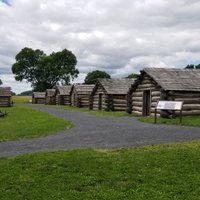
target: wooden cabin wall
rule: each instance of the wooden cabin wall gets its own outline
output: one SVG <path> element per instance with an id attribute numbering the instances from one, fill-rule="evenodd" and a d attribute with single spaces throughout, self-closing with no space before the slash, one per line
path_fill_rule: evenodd
<path id="1" fill-rule="evenodd" d="M 70 95 L 60 95 L 60 105 L 65 105 L 70 106 L 71 104 L 71 99 Z"/>
<path id="2" fill-rule="evenodd" d="M 142 115 L 143 113 L 143 96 L 144 90 L 150 90 L 150 104 L 151 110 L 150 111 L 151 115 L 153 115 L 155 111 L 155 107 L 157 104 L 158 100 L 160 100 L 161 93 L 159 88 L 157 88 L 151 79 L 151 78 L 146 75 L 144 75 L 142 82 L 138 85 L 136 89 L 132 94 L 132 112 L 137 114 Z"/>
<path id="3" fill-rule="evenodd" d="M 50 104 L 52 105 L 56 105 L 56 97 L 54 96 L 52 97 L 50 97 Z"/>
<path id="4" fill-rule="evenodd" d="M 11 106 L 11 97 L 0 97 L 0 107 L 7 107 Z"/>
<path id="5" fill-rule="evenodd" d="M 45 104 L 45 98 L 35 98 L 35 104 Z"/>
<path id="6" fill-rule="evenodd" d="M 51 105 L 55 105 L 56 103 L 56 97 L 54 96 L 46 96 L 46 104 Z"/>
<path id="7" fill-rule="evenodd" d="M 99 110 L 99 94 L 102 94 L 102 110 L 104 110 L 108 109 L 108 106 L 105 101 L 106 97 L 106 94 L 102 86 L 100 85 L 99 85 L 95 93 L 92 98 L 93 98 L 92 101 L 92 109 L 95 110 Z"/>
<path id="8" fill-rule="evenodd" d="M 83 91 L 79 91 L 77 92 L 74 88 L 71 94 L 71 106 L 78 107 L 89 107 L 90 103 L 90 93 L 86 94 L 85 91 L 81 92 Z"/>
<path id="9" fill-rule="evenodd" d="M 126 95 L 112 95 L 112 100 L 111 98 L 112 103 L 113 111 L 126 111 L 127 109 L 127 99 Z"/>
<path id="10" fill-rule="evenodd" d="M 173 100 L 178 101 L 182 101 L 184 102 L 183 107 L 182 113 L 184 116 L 193 115 L 200 115 L 200 92 L 189 92 L 179 91 L 175 91 L 173 94 Z M 177 115 L 179 115 L 179 112 L 174 113 Z"/>
<path id="11" fill-rule="evenodd" d="M 50 97 L 48 96 L 46 96 L 45 104 L 49 105 L 50 103 L 49 104 L 50 100 Z"/>
<path id="12" fill-rule="evenodd" d="M 90 98 L 90 94 L 80 94 L 80 92 L 77 96 L 76 102 L 76 106 L 79 107 L 89 107 Z"/>
<path id="13" fill-rule="evenodd" d="M 56 102 L 56 105 L 60 105 L 60 99 L 58 93 L 55 98 Z"/>
<path id="14" fill-rule="evenodd" d="M 72 93 L 71 94 L 71 106 L 77 106 L 77 94 L 75 90 L 73 89 Z"/>
<path id="15" fill-rule="evenodd" d="M 34 97 L 32 95 L 32 104 L 36 104 L 36 101 Z"/>
<path id="16" fill-rule="evenodd" d="M 59 105 L 65 105 L 70 106 L 71 104 L 71 96 L 69 95 L 57 95 L 56 98 L 56 104 Z"/>

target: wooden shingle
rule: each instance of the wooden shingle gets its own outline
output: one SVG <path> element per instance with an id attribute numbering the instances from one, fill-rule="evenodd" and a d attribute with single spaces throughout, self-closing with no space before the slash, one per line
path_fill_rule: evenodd
<path id="1" fill-rule="evenodd" d="M 131 86 L 134 82 L 134 79 L 113 79 L 101 78 L 103 79 L 98 79 L 97 83 L 98 81 L 106 91 L 107 93 L 108 94 L 127 94 L 127 93 L 129 90 Z"/>
<path id="2" fill-rule="evenodd" d="M 47 89 L 46 92 L 46 96 L 53 97 L 55 94 L 55 89 Z"/>
<path id="3" fill-rule="evenodd" d="M 71 85 L 66 85 L 68 86 L 57 86 L 54 88 L 58 91 L 59 95 L 70 95 L 72 87 Z"/>
<path id="4" fill-rule="evenodd" d="M 146 68 L 141 72 L 147 74 L 165 90 L 180 91 L 200 91 L 200 70 L 196 69 L 178 69 L 170 68 L 172 69 L 160 68 Z"/>

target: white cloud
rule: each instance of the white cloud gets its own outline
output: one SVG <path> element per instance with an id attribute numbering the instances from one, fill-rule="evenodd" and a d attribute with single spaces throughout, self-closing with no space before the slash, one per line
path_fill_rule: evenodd
<path id="1" fill-rule="evenodd" d="M 66 48 L 73 51 L 78 60 L 78 66 L 80 73 L 79 78 L 75 81 L 83 81 L 86 74 L 90 71 L 96 69 L 103 70 L 108 72 L 115 77 L 125 76 L 130 73 L 137 72 L 143 67 L 151 66 L 158 67 L 183 67 L 190 63 L 195 63 L 199 61 L 200 53 L 199 40 L 200 42 L 200 2 L 197 0 L 176 0 L 172 1 L 160 0 L 129 0 L 125 1 L 117 0 L 104 1 L 100 0 L 58 0 L 54 1 L 46 0 L 10 0 L 11 7 L 0 1 L 0 19 L 1 23 L 0 30 L 1 43 L 0 50 L 0 77 L 5 76 L 11 76 L 11 68 L 15 55 L 25 46 L 30 47 L 34 49 L 39 48 L 48 53 Z M 14 81 L 10 82 L 4 78 L 5 85 L 12 84 L 18 93 L 19 92 L 27 89 L 25 83 L 21 84 Z"/>

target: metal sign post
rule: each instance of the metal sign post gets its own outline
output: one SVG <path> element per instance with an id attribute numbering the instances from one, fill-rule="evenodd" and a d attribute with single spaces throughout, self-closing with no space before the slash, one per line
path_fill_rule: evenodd
<path id="1" fill-rule="evenodd" d="M 155 114 L 154 123 L 157 123 L 157 110 L 167 110 L 180 111 L 179 115 L 180 119 L 180 125 L 182 122 L 182 113 L 183 101 L 158 101 L 158 103 L 156 107 L 155 108 Z"/>

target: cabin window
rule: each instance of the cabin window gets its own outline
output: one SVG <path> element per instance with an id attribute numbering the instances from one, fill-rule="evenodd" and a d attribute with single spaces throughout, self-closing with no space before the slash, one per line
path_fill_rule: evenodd
<path id="1" fill-rule="evenodd" d="M 143 116 L 149 116 L 151 111 L 151 91 L 149 90 L 144 90 L 143 93 Z"/>

